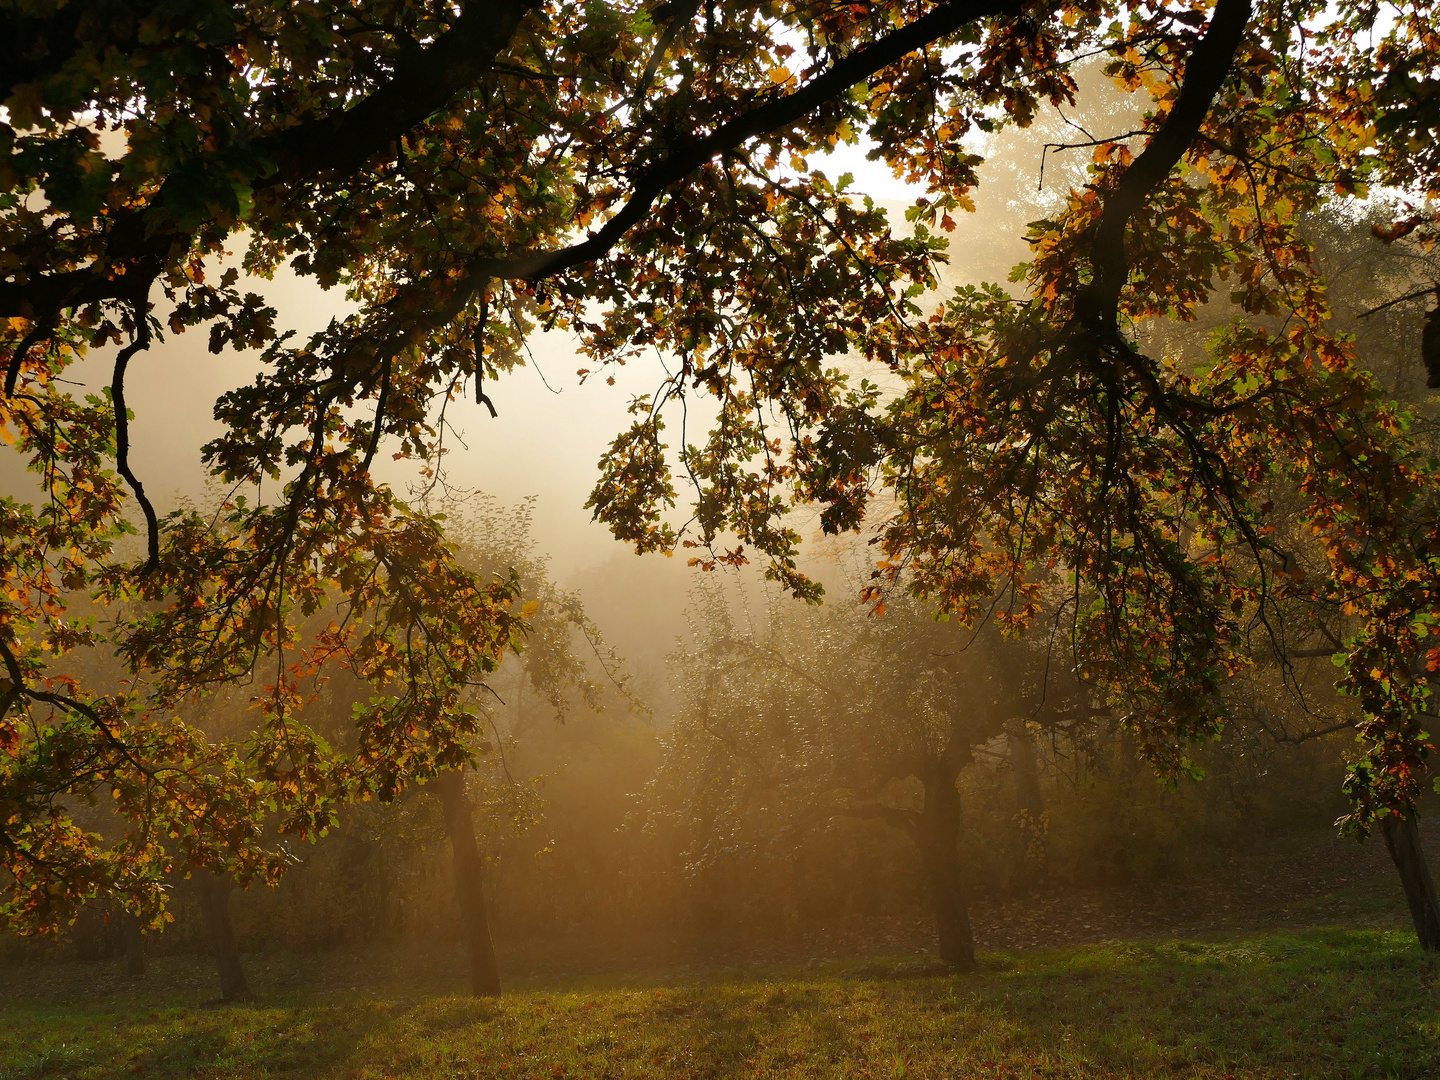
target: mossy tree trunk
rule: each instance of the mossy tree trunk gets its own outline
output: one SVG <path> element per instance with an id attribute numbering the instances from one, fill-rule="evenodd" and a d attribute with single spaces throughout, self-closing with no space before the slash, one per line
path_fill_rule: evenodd
<path id="1" fill-rule="evenodd" d="M 1420 838 L 1417 817 L 1413 813 L 1405 816 L 1395 815 L 1384 820 L 1382 830 L 1387 848 L 1400 876 L 1419 942 L 1426 951 L 1440 951 L 1440 903 Z"/>

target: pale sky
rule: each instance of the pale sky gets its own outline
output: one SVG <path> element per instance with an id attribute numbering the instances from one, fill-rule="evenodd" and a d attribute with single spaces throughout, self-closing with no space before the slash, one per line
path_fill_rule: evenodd
<path id="1" fill-rule="evenodd" d="M 596 463 L 614 436 L 629 425 L 626 407 L 634 395 L 653 393 L 665 375 L 655 358 L 614 369 L 615 385 L 595 375 L 582 387 L 575 372 L 582 364 L 571 337 L 556 332 L 531 339 L 535 362 L 486 385 L 500 415 L 495 419 L 468 398 L 453 403 L 448 414 L 465 443 L 453 443 L 446 462 L 453 487 L 481 489 L 507 504 L 537 494 L 534 529 L 538 549 L 549 554 L 555 578 L 584 589 L 587 579 L 609 596 L 607 607 L 620 601 L 618 589 L 654 608 L 639 624 L 673 639 L 687 587 L 695 572 L 684 570 L 684 558 L 636 557 L 592 521 L 583 506 L 597 475 Z M 203 329 L 165 339 L 131 362 L 126 393 L 134 413 L 132 465 L 162 514 L 182 495 L 205 499 L 205 477 L 198 448 L 219 432 L 210 410 L 219 394 L 254 378 L 256 354 L 209 354 Z M 952 238 L 951 281 L 1002 280 L 1010 265 L 1028 256 L 1021 236 L 1042 198 L 1035 191 L 1041 143 L 1066 136 L 1058 117 L 1001 141 L 976 197 L 978 213 L 961 217 Z M 300 340 L 349 309 L 340 290 L 323 291 L 312 281 L 281 271 L 274 281 L 248 280 L 241 287 L 262 292 L 280 311 L 280 326 L 297 331 Z M 866 160 L 863 147 L 843 147 L 826 162 L 815 161 L 833 180 L 846 171 L 855 175 L 854 189 L 888 205 L 899 229 L 907 229 L 900 212 L 918 193 L 894 178 L 886 165 Z M 113 346 L 70 370 L 78 393 L 97 392 L 109 382 Z M 35 490 L 13 455 L 0 455 L 0 489 L 20 494 Z M 414 475 L 412 466 L 391 464 L 382 448 L 376 472 L 403 493 Z M 1052 160 L 1045 172 L 1049 194 L 1077 177 Z M 667 415 L 667 439 L 673 447 L 679 438 L 678 418 Z M 803 533 L 810 514 L 796 520 Z"/>
<path id="2" fill-rule="evenodd" d="M 535 362 L 486 385 L 499 414 L 496 419 L 467 395 L 451 404 L 447 415 L 464 442 L 448 441 L 447 467 L 452 487 L 483 490 L 508 503 L 538 493 L 535 528 L 541 549 L 550 553 L 556 574 L 564 577 L 608 559 L 613 550 L 623 550 L 602 526 L 591 522 L 584 505 L 597 474 L 596 464 L 611 440 L 631 422 L 626 409 L 634 395 L 653 394 L 665 376 L 655 358 L 593 375 L 582 386 L 576 372 L 584 363 L 568 333 L 534 334 L 529 345 Z M 258 369 L 257 353 L 208 353 L 204 329 L 167 337 L 130 363 L 126 395 L 136 419 L 132 426 L 132 466 L 161 513 L 173 507 L 179 495 L 202 496 L 206 484 L 198 448 L 221 431 L 210 410 L 220 393 L 251 380 Z M 315 282 L 281 270 L 273 281 L 245 280 L 241 287 L 261 292 L 280 312 L 279 325 L 296 330 L 298 341 L 351 310 L 340 290 L 323 291 Z M 867 162 L 858 151 L 837 156 L 833 175 L 851 170 L 877 198 L 899 199 L 906 191 L 885 166 Z M 74 366 L 68 373 L 77 394 L 96 392 L 108 384 L 113 346 Z M 412 463 L 391 463 L 382 448 L 375 471 L 402 492 L 415 478 Z M 679 439 L 678 417 L 666 432 L 672 444 Z M 3 474 L 16 480 L 13 460 Z"/>

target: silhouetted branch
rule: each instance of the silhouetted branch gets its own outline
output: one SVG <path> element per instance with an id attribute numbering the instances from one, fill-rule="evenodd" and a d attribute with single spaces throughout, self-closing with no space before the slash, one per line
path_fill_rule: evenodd
<path id="1" fill-rule="evenodd" d="M 1087 292 L 1091 310 L 1086 313 L 1097 329 L 1115 333 L 1120 293 L 1128 278 L 1129 266 L 1124 244 L 1127 224 L 1193 144 L 1221 87 L 1229 74 L 1252 10 L 1250 0 L 1218 0 L 1208 29 L 1188 58 L 1181 93 L 1153 139 L 1125 170 L 1114 190 L 1107 196 L 1090 256 L 1095 276 Z"/>
<path id="2" fill-rule="evenodd" d="M 940 6 L 919 19 L 844 57 L 815 79 L 792 92 L 769 101 L 726 122 L 709 135 L 678 142 L 664 158 L 639 173 L 628 201 L 599 231 L 582 242 L 558 249 L 524 253 L 500 259 L 482 259 L 472 264 L 472 276 L 536 281 L 600 258 L 642 220 L 658 197 L 667 189 L 714 158 L 756 137 L 777 132 L 911 53 L 983 17 L 1018 13 L 1021 6 L 1016 0 L 957 0 Z"/>
<path id="3" fill-rule="evenodd" d="M 1434 295 L 1440 295 L 1440 284 L 1431 284 L 1371 308 L 1359 314 L 1356 318 L 1367 318 L 1391 307 L 1410 300 L 1421 299 Z"/>
<path id="4" fill-rule="evenodd" d="M 131 343 L 121 350 L 116 358 L 113 371 L 111 390 L 115 419 L 117 470 L 131 488 L 145 518 L 147 530 L 147 559 L 140 573 L 148 574 L 157 568 L 159 563 L 159 528 L 156 513 L 144 490 L 143 485 L 131 468 L 129 458 L 129 421 L 125 397 L 124 382 L 129 362 L 136 353 L 147 350 L 151 339 L 146 301 L 142 298 L 134 307 L 134 326 Z"/>

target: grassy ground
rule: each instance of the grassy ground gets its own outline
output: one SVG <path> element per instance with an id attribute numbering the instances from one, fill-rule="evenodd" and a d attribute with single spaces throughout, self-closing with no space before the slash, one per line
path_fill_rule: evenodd
<path id="1" fill-rule="evenodd" d="M 1341 867 L 1322 881 L 1313 868 L 1272 869 L 1255 876 L 1287 887 L 1272 895 L 1247 895 L 1213 878 L 1208 895 L 1039 898 L 1020 909 L 990 912 L 996 926 L 1014 925 L 1022 943 L 1047 934 L 1055 948 L 1003 949 L 992 932 L 979 971 L 958 976 L 937 970 L 924 959 L 867 958 L 696 972 L 520 978 L 520 970 L 559 970 L 560 955 L 540 964 L 533 948 L 514 952 L 506 996 L 487 1003 L 463 995 L 464 963 L 455 949 L 246 957 L 254 998 L 240 1005 L 216 1006 L 214 968 L 199 957 L 159 957 L 140 981 L 123 977 L 116 962 L 34 964 L 0 970 L 0 1080 L 75 1080 L 287 1077 L 296 1080 L 557 1080 L 561 1078 L 802 1077 L 825 1078 L 1170 1078 L 1440 1078 L 1440 967 L 1416 947 L 1392 869 Z M 811 941 L 809 955 L 855 955 L 854 941 Z M 891 943 L 913 958 L 922 938 Z M 585 970 L 579 950 L 568 951 L 569 970 Z M 1203 914 L 1209 900 L 1206 924 L 1185 913 L 1187 904 Z"/>
<path id="2" fill-rule="evenodd" d="M 1030 952 L 986 954 L 978 972 L 957 976 L 938 972 L 922 962 L 865 962 L 667 982 L 519 985 L 494 1003 L 420 990 L 382 991 L 268 986 L 263 971 L 251 975 L 259 993 L 252 1002 L 227 1007 L 197 1006 L 196 988 L 159 965 L 140 994 L 91 986 L 88 993 L 37 999 L 11 994 L 0 1007 L 0 1078 L 204 1077 L 427 1078 L 732 1077 L 1176 1077 L 1215 1078 L 1440 1076 L 1440 1003 L 1435 962 L 1423 956 L 1404 930 L 1351 929 L 1272 930 L 1220 940 L 1093 944 Z"/>

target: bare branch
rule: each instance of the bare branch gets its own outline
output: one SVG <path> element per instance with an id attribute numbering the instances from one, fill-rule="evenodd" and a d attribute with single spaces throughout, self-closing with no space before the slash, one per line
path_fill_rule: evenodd
<path id="1" fill-rule="evenodd" d="M 115 421 L 116 467 L 133 492 L 145 518 L 147 530 L 147 559 L 140 573 L 148 574 L 156 569 L 159 563 L 159 527 L 156 513 L 129 461 L 129 420 L 125 397 L 124 382 L 129 362 L 135 354 L 148 349 L 151 339 L 146 301 L 142 298 L 133 309 L 134 326 L 131 343 L 121 350 L 114 363 L 111 390 Z"/>

